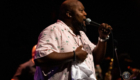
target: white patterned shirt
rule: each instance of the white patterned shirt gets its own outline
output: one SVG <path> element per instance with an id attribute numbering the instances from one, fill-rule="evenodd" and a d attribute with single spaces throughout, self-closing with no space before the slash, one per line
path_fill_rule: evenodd
<path id="1" fill-rule="evenodd" d="M 95 46 L 97 46 L 92 43 L 91 42 L 83 31 L 80 31 L 81 36 L 79 35 L 76 36 L 73 32 L 63 21 L 59 20 L 57 22 L 45 28 L 40 34 L 37 45 L 36 50 L 35 59 L 37 59 L 46 56 L 50 54 L 54 51 L 60 53 L 71 52 L 81 45 L 84 44 L 88 44 L 92 52 L 95 47 Z M 48 66 L 41 68 L 38 65 L 36 71 L 34 78 L 36 80 L 67 80 L 71 80 L 71 68 L 72 62 L 69 62 L 58 66 L 54 66 L 54 67 L 48 65 Z M 86 65 L 88 66 L 91 71 L 93 71 L 93 72 L 95 76 L 95 71 L 93 59 L 93 56 L 90 52 L 85 60 Z"/>

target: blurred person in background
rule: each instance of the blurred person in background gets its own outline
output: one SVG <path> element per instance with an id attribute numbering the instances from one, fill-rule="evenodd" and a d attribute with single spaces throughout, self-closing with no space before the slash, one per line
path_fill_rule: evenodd
<path id="1" fill-rule="evenodd" d="M 103 80 L 102 71 L 102 70 L 99 64 L 96 64 L 95 67 L 95 72 L 97 80 Z"/>
<path id="2" fill-rule="evenodd" d="M 122 53 L 118 56 L 119 66 L 115 64 L 117 64 L 115 61 L 114 67 L 112 71 L 112 80 L 125 80 L 124 76 L 127 76 L 123 74 L 126 72 L 127 72 L 131 75 L 129 75 L 127 80 L 140 80 L 140 70 L 136 68 L 134 68 L 134 64 L 132 59 L 128 53 Z M 120 71 L 121 69 L 121 74 L 120 76 Z M 119 68 L 120 66 L 120 69 Z"/>
<path id="3" fill-rule="evenodd" d="M 32 55 L 31 53 L 32 57 L 32 58 L 26 62 L 20 65 L 17 70 L 15 74 L 14 75 L 11 80 L 35 80 L 33 79 L 36 68 L 35 67 L 34 58 L 36 46 L 35 44 L 32 49 Z"/>

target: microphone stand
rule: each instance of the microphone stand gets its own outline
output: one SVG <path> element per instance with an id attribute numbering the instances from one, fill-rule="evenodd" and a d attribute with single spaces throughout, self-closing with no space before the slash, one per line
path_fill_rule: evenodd
<path id="1" fill-rule="evenodd" d="M 114 56 L 116 56 L 116 60 L 119 70 L 120 73 L 119 74 L 120 74 L 120 76 L 122 76 L 122 74 L 121 74 L 121 68 L 120 68 L 120 64 L 119 65 L 118 54 L 117 54 L 117 46 L 116 46 L 117 45 L 117 41 L 113 38 L 113 32 L 111 32 L 111 37 L 112 37 L 112 47 L 113 47 L 113 59 L 115 59 L 115 57 Z M 114 68 L 112 67 L 112 69 Z M 114 63 L 112 64 L 113 65 Z M 116 44 L 115 44 L 116 43 Z M 114 60 L 113 60 L 114 61 Z"/>

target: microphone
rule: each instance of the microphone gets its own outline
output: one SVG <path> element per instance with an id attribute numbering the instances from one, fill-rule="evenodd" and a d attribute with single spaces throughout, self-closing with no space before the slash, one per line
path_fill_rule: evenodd
<path id="1" fill-rule="evenodd" d="M 101 25 L 98 23 L 93 21 L 89 18 L 86 18 L 85 21 L 86 25 L 93 25 L 91 26 L 99 27 Z M 106 30 L 111 31 L 110 29 L 106 29 Z"/>
<path id="2" fill-rule="evenodd" d="M 91 20 L 90 18 L 86 18 L 85 23 L 88 25 L 96 26 L 96 27 L 100 26 L 100 24 Z"/>

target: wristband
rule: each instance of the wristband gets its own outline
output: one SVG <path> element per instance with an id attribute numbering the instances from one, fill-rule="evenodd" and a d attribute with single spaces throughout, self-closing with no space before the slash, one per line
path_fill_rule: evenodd
<path id="1" fill-rule="evenodd" d="M 74 55 L 73 56 L 73 61 L 76 61 L 76 58 L 75 51 L 73 51 Z"/>
<path id="2" fill-rule="evenodd" d="M 104 42 L 108 40 L 109 38 L 109 34 L 105 39 L 101 39 L 99 36 L 98 39 L 100 42 Z"/>

